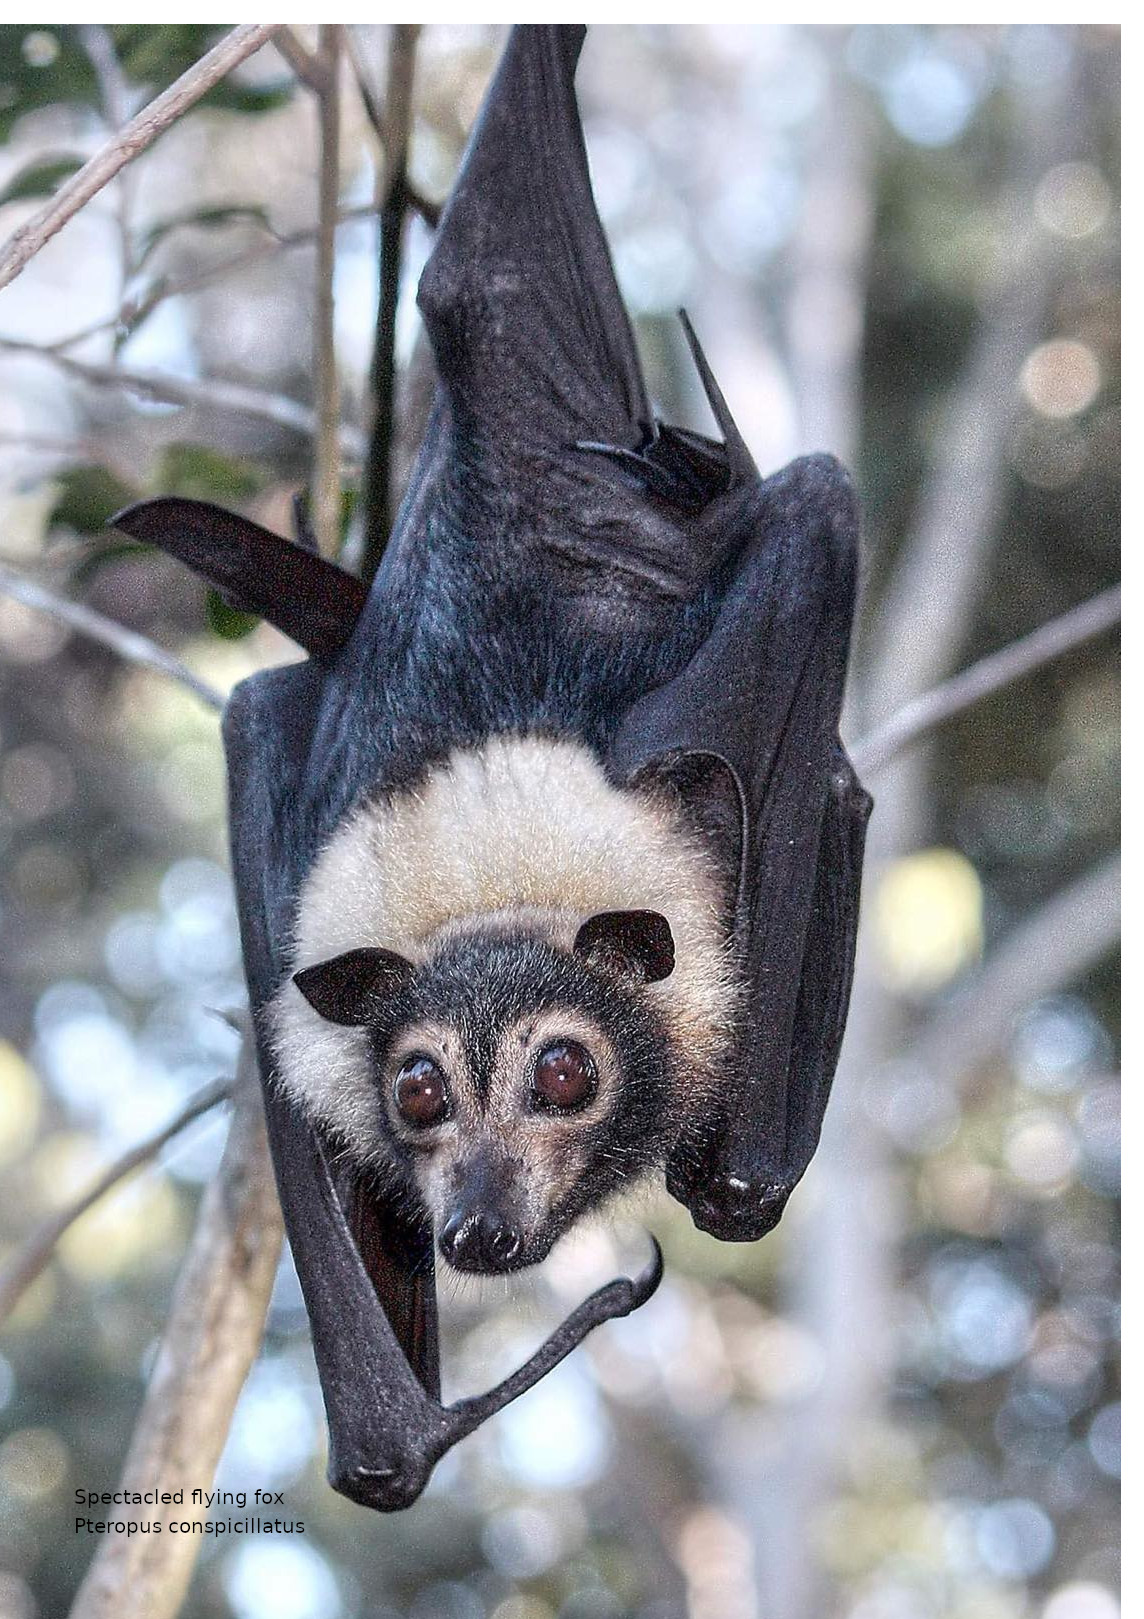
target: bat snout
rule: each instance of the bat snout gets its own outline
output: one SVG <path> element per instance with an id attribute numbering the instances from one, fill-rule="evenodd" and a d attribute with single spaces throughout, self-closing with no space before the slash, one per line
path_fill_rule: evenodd
<path id="1" fill-rule="evenodd" d="M 442 1229 L 439 1240 L 440 1250 L 449 1264 L 459 1271 L 487 1274 L 506 1273 L 518 1264 L 524 1249 L 524 1239 L 518 1228 L 500 1212 L 489 1208 L 474 1211 L 462 1205 L 449 1217 Z"/>

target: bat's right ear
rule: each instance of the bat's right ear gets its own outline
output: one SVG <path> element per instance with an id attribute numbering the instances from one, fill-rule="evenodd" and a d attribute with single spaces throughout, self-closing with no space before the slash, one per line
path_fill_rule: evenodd
<path id="1" fill-rule="evenodd" d="M 358 948 L 293 974 L 293 981 L 313 1008 L 326 1020 L 345 1026 L 360 1026 L 366 1024 L 376 1010 L 378 1002 L 407 983 L 415 970 L 413 963 L 396 953 L 380 948 Z"/>

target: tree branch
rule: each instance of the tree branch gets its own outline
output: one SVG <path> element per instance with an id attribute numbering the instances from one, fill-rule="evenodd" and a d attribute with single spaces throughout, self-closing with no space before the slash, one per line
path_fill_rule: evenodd
<path id="1" fill-rule="evenodd" d="M 40 351 L 52 354 L 69 349 L 108 330 L 123 329 L 131 332 L 167 300 L 196 292 L 229 274 L 240 272 L 270 256 L 316 243 L 319 232 L 316 226 L 281 235 L 270 234 L 267 239 L 215 264 L 196 270 L 177 281 L 158 281 L 145 295 L 125 298 L 114 314 L 57 340 L 40 346 Z M 338 226 L 371 218 L 375 213 L 375 205 L 371 203 L 340 211 L 336 221 Z"/>
<path id="2" fill-rule="evenodd" d="M 80 36 L 99 83 L 104 118 L 109 134 L 117 135 L 128 122 L 133 107 L 131 90 L 119 60 L 109 28 L 101 24 L 85 24 L 80 27 Z M 124 297 L 134 269 L 132 219 L 134 199 L 131 168 L 125 166 L 113 185 L 118 242 L 120 298 Z"/>
<path id="3" fill-rule="evenodd" d="M 187 666 L 146 637 L 79 603 L 72 602 L 0 563 L 0 592 L 48 616 L 108 648 L 129 663 L 148 668 L 177 681 L 211 708 L 221 711 L 225 703 L 224 695 L 194 674 Z"/>
<path id="4" fill-rule="evenodd" d="M 88 1190 L 65 1208 L 44 1221 L 0 1270 L 0 1325 L 8 1317 L 25 1291 L 44 1270 L 64 1233 L 114 1186 L 157 1155 L 164 1146 L 194 1121 L 231 1095 L 230 1081 L 219 1081 L 203 1089 L 166 1125 L 127 1151 L 109 1165 Z"/>
<path id="5" fill-rule="evenodd" d="M 898 711 L 887 723 L 848 750 L 859 774 L 873 774 L 905 749 L 953 717 L 1118 624 L 1121 614 L 1121 590 L 1115 585 L 994 654 L 984 657 L 961 673 Z"/>
<path id="6" fill-rule="evenodd" d="M 362 576 L 368 581 L 376 571 L 389 536 L 392 520 L 392 467 L 395 414 L 395 363 L 396 319 L 402 263 L 402 240 L 408 200 L 407 175 L 408 148 L 413 112 L 413 87 L 419 24 L 395 24 L 391 32 L 384 114 L 384 166 L 379 199 L 380 239 L 379 299 L 371 375 L 374 408 L 363 475 L 362 502 L 369 523 L 364 538 Z"/>
<path id="7" fill-rule="evenodd" d="M 317 53 L 310 50 L 299 38 L 290 25 L 284 25 L 274 35 L 274 44 L 298 79 L 319 96 L 327 83 L 326 66 L 321 55 L 321 47 Z"/>
<path id="8" fill-rule="evenodd" d="M 1075 76 L 1066 70 L 1020 90 L 1008 176 L 1000 196 L 996 231 L 997 285 L 988 298 L 965 365 L 936 439 L 934 460 L 919 498 L 917 515 L 880 606 L 871 638 L 869 678 L 861 695 L 865 721 L 879 721 L 941 680 L 951 670 L 963 642 L 991 552 L 996 543 L 1005 488 L 1005 448 L 1021 402 L 1016 383 L 1020 366 L 1043 329 L 1056 256 L 1046 232 L 1038 224 L 1033 203 L 1039 176 L 1068 150 L 1075 121 L 1069 114 Z"/>
<path id="9" fill-rule="evenodd" d="M 205 1194 L 120 1482 L 125 1490 L 172 1492 L 197 1486 L 210 1488 L 238 1396 L 258 1349 L 281 1246 L 282 1228 L 250 1048 L 243 1061 L 229 1138 L 220 1169 Z M 185 1503 L 148 1509 L 165 1526 L 162 1533 L 103 1540 L 71 1609 L 71 1619 L 174 1619 L 181 1605 L 202 1543 L 201 1535 L 168 1532 L 170 1521 L 204 1517 L 204 1509 Z"/>
<path id="10" fill-rule="evenodd" d="M 0 351 L 39 358 L 81 381 L 100 387 L 118 388 L 156 402 L 234 412 L 270 422 L 311 438 L 318 427 L 314 410 L 292 399 L 223 380 L 192 381 L 158 373 L 136 371 L 78 360 L 62 353 L 25 341 L 0 338 Z M 366 449 L 364 435 L 354 427 L 342 423 L 337 435 L 343 454 L 356 461 L 361 459 Z"/>
<path id="11" fill-rule="evenodd" d="M 339 395 L 335 345 L 334 273 L 339 175 L 339 138 L 340 128 L 339 74 L 341 27 L 324 23 L 319 30 L 320 83 L 317 92 L 320 149 L 318 197 L 318 234 L 315 272 L 314 355 L 314 395 L 317 418 L 311 489 L 311 519 L 320 554 L 332 560 L 337 556 L 341 525 L 341 491 L 339 437 Z"/>
<path id="12" fill-rule="evenodd" d="M 1018 1016 L 1041 998 L 1059 992 L 1100 961 L 1115 946 L 1120 934 L 1121 861 L 1116 854 L 1053 896 L 998 943 L 976 974 L 930 1019 L 907 1049 L 907 1058 L 937 1084 L 953 1084 L 973 1073 L 1006 1047 Z"/>
<path id="13" fill-rule="evenodd" d="M 227 35 L 106 143 L 30 220 L 13 233 L 0 252 L 0 289 L 15 279 L 35 255 L 92 197 L 233 69 L 260 48 L 279 24 L 245 24 L 232 29 Z"/>
<path id="14" fill-rule="evenodd" d="M 790 285 L 784 313 L 790 381 L 799 415 L 799 453 L 829 450 L 850 465 L 858 459 L 861 365 L 867 268 L 874 216 L 872 132 L 870 114 L 843 62 L 846 32 L 823 30 L 817 42 L 830 64 L 831 77 L 814 140 L 796 231 L 790 248 Z"/>

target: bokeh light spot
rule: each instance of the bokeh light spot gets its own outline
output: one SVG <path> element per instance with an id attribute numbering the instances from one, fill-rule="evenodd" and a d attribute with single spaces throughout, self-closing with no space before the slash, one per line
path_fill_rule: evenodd
<path id="1" fill-rule="evenodd" d="M 949 144 L 963 132 L 973 112 L 976 98 L 968 78 L 953 62 L 935 55 L 913 56 L 890 76 L 886 92 L 886 107 L 891 120 L 901 134 L 918 145 L 933 147 Z"/>
<path id="2" fill-rule="evenodd" d="M 35 1072 L 20 1053 L 8 1041 L 0 1040 L 0 1166 L 14 1161 L 26 1153 L 34 1139 L 40 1115 L 40 1084 Z"/>
<path id="3" fill-rule="evenodd" d="M 1037 189 L 1035 203 L 1038 216 L 1046 227 L 1064 238 L 1080 239 L 1093 234 L 1105 224 L 1111 209 L 1111 194 L 1107 181 L 1094 165 L 1084 162 L 1066 162 L 1055 166 L 1044 176 Z"/>
<path id="4" fill-rule="evenodd" d="M 63 1485 L 68 1470 L 68 1451 L 61 1438 L 52 1430 L 42 1427 L 28 1427 L 12 1433 L 0 1447 L 0 1486 L 16 1497 L 28 1501 L 40 1500 L 53 1494 Z"/>
<path id="5" fill-rule="evenodd" d="M 1020 388 L 1028 403 L 1043 416 L 1059 419 L 1075 416 L 1089 408 L 1095 400 L 1101 385 L 1101 369 L 1096 355 L 1088 345 L 1075 339 L 1057 338 L 1039 345 L 1026 358 L 1020 373 Z"/>
<path id="6" fill-rule="evenodd" d="M 945 983 L 979 956 L 983 938 L 983 901 L 980 881 L 973 866 L 961 853 L 938 847 L 896 861 L 883 876 L 874 898 L 874 926 L 884 971 L 889 982 L 899 989 L 928 993 Z"/>
<path id="7" fill-rule="evenodd" d="M 1040 1619 L 1120 1619 L 1121 1611 L 1120 1603 L 1112 1593 L 1104 1587 L 1093 1582 L 1074 1582 L 1061 1587 L 1049 1598 L 1041 1612 Z"/>
<path id="8" fill-rule="evenodd" d="M 975 1538 L 979 1555 L 991 1572 L 1003 1578 L 1025 1578 L 1040 1571 L 1049 1561 L 1055 1548 L 1055 1534 L 1051 1520 L 1040 1506 L 1028 1499 L 1011 1499 L 987 1506 L 979 1513 Z"/>
<path id="9" fill-rule="evenodd" d="M 324 1556 L 308 1546 L 263 1536 L 242 1547 L 231 1561 L 226 1578 L 227 1594 L 238 1619 L 336 1619 L 344 1612 L 336 1580 Z"/>

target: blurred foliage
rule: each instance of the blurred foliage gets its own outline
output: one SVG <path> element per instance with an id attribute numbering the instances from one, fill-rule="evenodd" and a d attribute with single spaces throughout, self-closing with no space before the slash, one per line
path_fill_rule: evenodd
<path id="1" fill-rule="evenodd" d="M 948 726 L 926 761 L 921 845 L 892 867 L 867 906 L 884 996 L 903 1026 L 901 1057 L 861 1097 L 891 1165 L 896 1202 L 884 1233 L 893 1291 L 895 1365 L 869 1424 L 843 1437 L 844 1471 L 803 1553 L 826 1574 L 830 1596 L 808 1619 L 1116 1619 L 1117 1333 L 1117 963 L 1113 955 L 1029 1005 L 983 1071 L 938 1081 L 913 1063 L 911 1037 L 949 1007 L 1000 938 L 1117 845 L 1117 695 L 1113 648 L 1095 643 Z M 779 439 L 790 255 L 833 71 L 864 112 L 874 237 L 863 281 L 859 480 L 865 516 L 867 622 L 904 550 L 983 305 L 1016 93 L 1067 55 L 1078 75 L 1071 153 L 1039 181 L 1033 211 L 1061 249 L 1044 330 L 1022 371 L 1015 428 L 1003 456 L 1003 512 L 962 659 L 1002 646 L 1115 577 L 1118 485 L 1117 37 L 1114 29 L 906 26 L 850 29 L 612 28 L 594 34 L 581 73 L 590 147 L 607 228 L 664 411 L 687 420 L 693 399 L 672 312 L 685 301 L 701 332 L 733 315 L 731 399 Z M 645 1310 L 600 1332 L 541 1387 L 446 1459 L 422 1502 L 396 1519 L 367 1518 L 324 1486 L 321 1417 L 301 1300 L 288 1265 L 275 1292 L 265 1350 L 241 1401 L 218 1486 L 282 1488 L 305 1536 L 206 1541 L 186 1610 L 189 1619 L 770 1619 L 753 1583 L 779 1551 L 759 1517 L 762 1483 L 782 1493 L 781 1444 L 820 1391 L 825 1348 L 799 1317 L 800 1224 L 831 1186 L 810 1177 L 776 1236 L 749 1247 L 711 1243 L 662 1195 L 635 1207 L 664 1241 L 669 1279 Z M 240 1008 L 244 990 L 227 875 L 218 722 L 191 698 L 0 596 L 0 1176 L 0 1250 L 235 1059 L 235 1037 L 215 1011 Z M 48 345 L 107 323 L 67 353 L 307 398 L 311 260 L 274 242 L 314 218 L 313 106 L 267 49 L 91 206 L 86 254 L 65 262 L 68 233 L 0 299 L 0 332 Z M 0 353 L 0 492 L 5 558 L 161 642 L 221 687 L 288 654 L 284 643 L 154 553 L 104 532 L 118 506 L 157 492 L 217 499 L 286 534 L 308 447 L 296 432 L 218 408 L 154 406 Z M 201 1184 L 215 1167 L 225 1121 L 209 1118 L 79 1226 L 0 1339 L 0 1614 L 45 1619 L 65 1612 L 95 1544 L 72 1534 L 71 1491 L 114 1487 Z M 104 92 L 79 28 L 0 27 L 0 229 L 6 235 L 106 132 Z M 639 1256 L 639 1240 L 609 1220 L 588 1229 L 511 1293 L 445 1292 L 446 1372 L 465 1390 L 490 1383 L 592 1284 Z M 442 196 L 500 40 L 497 29 L 429 27 L 422 38 L 411 171 L 426 195 Z M 336 288 L 346 419 L 364 421 L 377 237 L 356 224 L 340 234 Z M 216 26 L 129 26 L 106 31 L 136 106 L 169 83 L 220 36 Z M 342 202 L 369 197 L 377 151 L 347 86 Z M 412 228 L 397 346 L 407 363 L 417 334 L 411 294 L 429 238 Z M 251 268 L 211 277 L 236 244 L 268 249 Z M 347 555 L 356 544 L 356 468 L 346 464 Z"/>
<path id="2" fill-rule="evenodd" d="M 21 118 L 35 109 L 65 107 L 98 110 L 103 96 L 98 72 L 82 42 L 79 24 L 47 28 L 5 26 L 0 31 L 0 138 L 7 139 Z M 226 31 L 217 25 L 135 25 L 110 25 L 108 30 L 121 71 L 130 83 L 155 95 L 198 61 Z M 293 81 L 283 74 L 276 83 L 255 86 L 226 80 L 211 90 L 202 105 L 246 114 L 267 111 L 282 104 L 293 94 Z"/>

